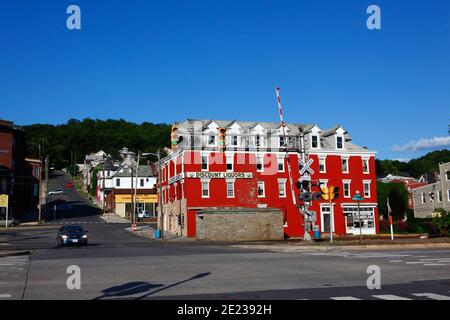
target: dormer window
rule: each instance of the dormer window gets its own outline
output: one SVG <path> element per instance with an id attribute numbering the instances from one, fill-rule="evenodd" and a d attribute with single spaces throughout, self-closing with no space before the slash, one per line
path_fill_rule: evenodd
<path id="1" fill-rule="evenodd" d="M 285 141 L 286 141 L 284 136 L 280 136 L 279 139 L 279 147 L 285 147 L 285 143 L 286 145 Z"/>
<path id="2" fill-rule="evenodd" d="M 238 146 L 238 138 L 235 134 L 234 136 L 231 136 L 231 145 L 234 146 Z"/>
<path id="3" fill-rule="evenodd" d="M 317 135 L 312 135 L 311 138 L 311 147 L 315 149 L 319 148 L 319 136 Z"/>
<path id="4" fill-rule="evenodd" d="M 208 138 L 208 145 L 213 146 L 217 145 L 216 144 L 216 136 L 214 135 L 210 135 Z"/>
<path id="5" fill-rule="evenodd" d="M 336 139 L 336 148 L 339 149 L 343 149 L 344 147 L 344 145 L 343 136 L 337 136 Z"/>
<path id="6" fill-rule="evenodd" d="M 261 145 L 261 139 L 260 135 L 256 135 L 255 138 L 255 145 L 256 147 L 260 147 Z"/>

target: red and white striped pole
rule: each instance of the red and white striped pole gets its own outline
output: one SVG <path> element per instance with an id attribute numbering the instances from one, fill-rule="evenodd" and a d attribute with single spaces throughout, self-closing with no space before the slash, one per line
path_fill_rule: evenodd
<path id="1" fill-rule="evenodd" d="M 285 149 L 286 153 L 287 162 L 288 166 L 289 182 L 291 190 L 292 197 L 294 205 L 298 204 L 297 203 L 295 196 L 292 176 L 292 172 L 291 168 L 289 155 L 288 150 L 288 142 L 286 132 L 286 125 L 283 118 L 283 114 L 282 109 L 280 95 L 280 89 L 277 85 L 276 90 L 278 105 L 280 119 L 283 133 Z"/>

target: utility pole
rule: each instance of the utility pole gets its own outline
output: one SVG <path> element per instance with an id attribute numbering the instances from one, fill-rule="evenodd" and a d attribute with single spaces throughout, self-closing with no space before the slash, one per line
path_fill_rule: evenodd
<path id="1" fill-rule="evenodd" d="M 158 164 L 158 170 L 159 190 L 159 198 L 158 196 L 159 204 L 159 209 L 160 207 L 159 213 L 160 213 L 158 217 L 158 229 L 160 230 L 161 240 L 165 239 L 164 238 L 164 230 L 163 232 L 164 226 L 163 227 L 164 221 L 164 217 L 162 199 L 162 176 L 161 167 L 162 169 L 161 160 L 161 155 L 160 150 L 159 148 L 157 152 Z"/>
<path id="2" fill-rule="evenodd" d="M 38 179 L 39 179 L 38 199 L 38 222 L 41 223 L 42 219 L 42 176 L 42 172 L 43 162 L 42 155 L 41 144 L 39 144 L 39 156 L 40 164 L 39 171 L 39 175 Z"/>
<path id="3" fill-rule="evenodd" d="M 47 198 L 49 183 L 49 155 L 47 155 L 45 161 L 45 191 L 44 191 L 46 214 L 48 209 L 47 206 Z"/>
<path id="4" fill-rule="evenodd" d="M 131 179 L 130 183 L 131 181 L 131 195 L 130 193 L 132 205 L 133 207 L 133 203 L 134 197 L 133 198 L 134 191 L 133 183 L 134 171 L 133 165 L 131 162 L 131 173 L 130 175 Z M 130 213 L 130 221 L 133 226 L 133 215 L 134 214 Z"/>
<path id="5" fill-rule="evenodd" d="M 135 220 L 136 206 L 136 195 L 138 186 L 137 185 L 138 174 L 140 157 L 140 151 L 138 151 L 137 161 L 135 171 L 135 180 L 136 182 L 134 190 L 133 199 L 133 215 L 132 222 L 133 224 Z"/>

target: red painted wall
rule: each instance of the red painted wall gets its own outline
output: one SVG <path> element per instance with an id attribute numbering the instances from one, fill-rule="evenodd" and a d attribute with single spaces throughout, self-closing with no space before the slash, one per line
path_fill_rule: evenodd
<path id="1" fill-rule="evenodd" d="M 13 156 L 12 152 L 13 152 L 12 148 L 13 142 L 13 136 L 12 132 L 0 132 L 0 166 L 3 166 L 12 169 L 12 160 Z"/>
<path id="2" fill-rule="evenodd" d="M 240 207 L 255 208 L 260 204 L 267 204 L 267 208 L 277 208 L 281 209 L 288 223 L 284 233 L 290 237 L 303 236 L 304 231 L 303 224 L 303 216 L 292 202 L 290 182 L 286 162 L 284 172 L 278 172 L 278 162 L 276 154 L 264 154 L 264 173 L 256 172 L 256 154 L 245 154 L 244 158 L 240 156 L 244 163 L 239 163 L 235 154 L 233 172 L 253 172 L 253 179 L 235 179 L 235 198 L 227 198 L 226 185 L 226 179 L 210 179 L 210 193 L 209 198 L 202 198 L 201 191 L 201 178 L 184 178 L 184 195 L 187 199 L 187 231 L 189 237 L 195 237 L 195 215 L 199 208 L 208 207 Z M 342 173 L 341 156 L 329 154 L 326 158 L 326 173 L 319 173 L 319 157 L 314 154 L 310 156 L 314 161 L 311 167 L 315 171 L 312 180 L 328 179 L 328 185 L 340 186 L 340 197 L 334 201 L 335 232 L 342 235 L 346 233 L 345 220 L 341 203 L 355 203 L 349 198 L 343 198 L 343 190 L 342 179 L 351 180 L 350 191 L 352 197 L 358 189 L 363 195 L 363 180 L 371 180 L 371 196 L 362 203 L 376 203 L 376 188 L 375 161 L 372 155 L 369 161 L 369 174 L 363 174 L 362 156 L 349 156 L 349 173 Z M 202 171 L 199 151 L 184 151 L 184 172 L 198 172 Z M 210 154 L 208 172 L 226 172 L 225 154 L 217 152 Z M 300 176 L 297 155 L 290 155 L 290 159 L 293 182 L 297 181 Z M 279 198 L 278 193 L 278 179 L 286 179 L 286 198 Z M 257 181 L 265 181 L 265 198 L 257 198 Z M 311 209 L 317 211 L 318 224 L 321 225 L 320 216 L 320 201 L 314 201 Z M 174 174 L 174 165 L 172 159 L 170 165 L 166 167 L 166 171 L 170 171 L 170 177 Z M 375 224 L 378 233 L 378 213 L 375 207 Z M 173 197 L 174 184 L 169 187 L 169 196 Z M 181 172 L 182 166 L 180 162 L 177 167 L 177 173 Z M 295 196 L 298 197 L 298 189 L 294 187 Z M 167 187 L 168 177 L 162 184 Z M 316 186 L 312 191 L 320 191 Z M 177 199 L 180 193 L 177 189 Z M 181 188 L 181 183 L 176 185 Z"/>

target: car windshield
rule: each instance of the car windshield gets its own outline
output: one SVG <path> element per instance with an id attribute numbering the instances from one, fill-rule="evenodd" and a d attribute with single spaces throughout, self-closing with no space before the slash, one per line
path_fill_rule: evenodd
<path id="1" fill-rule="evenodd" d="M 72 233 L 83 233 L 84 231 L 85 230 L 81 227 L 77 226 L 68 226 L 63 229 L 63 232 Z"/>

